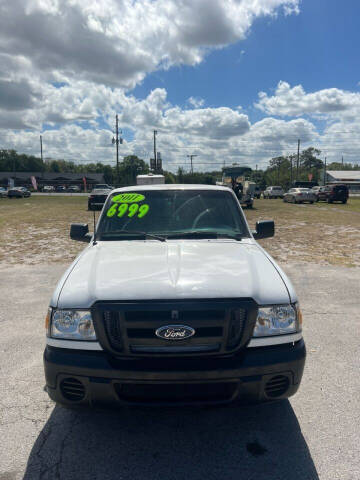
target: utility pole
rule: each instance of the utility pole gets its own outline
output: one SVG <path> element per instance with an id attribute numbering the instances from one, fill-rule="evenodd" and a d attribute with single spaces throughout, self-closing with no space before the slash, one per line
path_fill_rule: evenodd
<path id="1" fill-rule="evenodd" d="M 153 133 L 153 142 L 154 154 L 155 170 L 156 172 L 157 170 L 157 157 L 156 144 L 156 140 L 157 130 L 154 130 Z"/>
<path id="2" fill-rule="evenodd" d="M 117 180 L 118 185 L 119 183 L 119 146 L 118 127 L 118 116 L 116 113 L 116 162 Z"/>
<path id="3" fill-rule="evenodd" d="M 45 166 L 43 162 L 43 150 L 42 139 L 42 135 L 40 135 L 40 150 L 41 156 L 42 168 L 41 166 L 42 170 L 42 180 L 44 176 L 44 172 Z"/>
<path id="4" fill-rule="evenodd" d="M 298 139 L 298 145 L 297 154 L 297 158 L 296 175 L 296 181 L 298 181 L 299 170 L 300 156 L 300 139 Z"/>
<path id="5" fill-rule="evenodd" d="M 326 158 L 325 156 L 324 167 L 324 171 L 323 182 L 325 186 L 326 183 Z"/>
<path id="6" fill-rule="evenodd" d="M 188 155 L 186 156 L 190 158 L 191 166 L 191 172 L 193 175 L 193 158 L 199 156 L 195 154 L 190 154 L 192 155 Z"/>
<path id="7" fill-rule="evenodd" d="M 115 137 L 115 139 L 113 136 L 112 143 L 112 144 L 116 144 L 116 166 L 117 184 L 119 184 L 119 143 L 121 144 L 123 143 L 123 139 L 121 137 L 119 138 L 118 118 L 118 116 L 116 113 Z M 121 130 L 120 133 L 122 133 Z"/>
<path id="8" fill-rule="evenodd" d="M 277 181 L 278 185 L 280 181 L 280 168 L 281 160 L 279 157 L 277 160 Z"/>
<path id="9" fill-rule="evenodd" d="M 344 164 L 343 155 L 342 158 L 342 167 Z"/>
<path id="10" fill-rule="evenodd" d="M 43 152 L 42 139 L 42 135 L 40 135 L 40 146 L 41 160 L 43 163 Z"/>

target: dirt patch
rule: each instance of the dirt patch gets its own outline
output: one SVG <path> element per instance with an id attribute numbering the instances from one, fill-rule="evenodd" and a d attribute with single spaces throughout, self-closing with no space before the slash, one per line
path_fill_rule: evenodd
<path id="1" fill-rule="evenodd" d="M 269 219 L 274 219 L 276 227 L 276 236 L 272 239 L 261 240 L 260 242 L 275 259 L 281 262 L 302 262 L 329 265 L 360 266 L 360 199 L 350 199 L 347 205 L 339 207 L 339 205 L 316 204 L 312 205 L 306 204 L 297 205 L 285 203 L 280 200 L 258 200 L 253 211 L 249 210 L 245 211 L 250 226 L 254 229 L 256 220 Z"/>
<path id="2" fill-rule="evenodd" d="M 351 199 L 346 206 L 324 204 L 302 205 L 285 204 L 280 200 L 256 200 L 254 210 L 245 210 L 250 227 L 254 229 L 256 220 L 275 219 L 276 233 L 274 238 L 259 241 L 273 257 L 282 263 L 293 262 L 353 266 L 360 266 L 360 199 Z M 87 197 L 46 197 L 34 196 L 29 199 L 9 200 L 0 198 L 0 265 L 68 263 L 84 248 L 84 244 L 70 240 L 69 235 L 70 222 L 88 223 L 91 232 L 93 223 L 93 213 L 87 211 Z"/>

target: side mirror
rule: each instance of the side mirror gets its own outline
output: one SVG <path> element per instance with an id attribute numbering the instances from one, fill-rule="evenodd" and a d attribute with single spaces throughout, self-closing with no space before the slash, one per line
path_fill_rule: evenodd
<path id="1" fill-rule="evenodd" d="M 256 224 L 256 229 L 253 233 L 254 238 L 257 239 L 272 237 L 274 236 L 275 230 L 275 225 L 273 220 L 268 220 L 264 221 L 258 221 Z"/>
<path id="2" fill-rule="evenodd" d="M 93 236 L 89 233 L 88 224 L 87 224 L 73 223 L 75 224 L 71 224 L 70 233 L 70 238 L 73 240 L 85 242 L 89 243 L 92 237 Z"/>

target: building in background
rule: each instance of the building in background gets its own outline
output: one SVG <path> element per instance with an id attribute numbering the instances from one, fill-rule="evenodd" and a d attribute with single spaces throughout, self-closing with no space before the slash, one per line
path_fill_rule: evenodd
<path id="1" fill-rule="evenodd" d="M 349 188 L 349 194 L 360 194 L 360 171 L 348 170 L 342 171 L 326 171 L 326 184 L 335 184 L 339 183 L 344 184 Z"/>
<path id="2" fill-rule="evenodd" d="M 7 187 L 9 184 L 9 179 L 14 182 L 15 186 L 22 186 L 30 188 L 32 187 L 32 182 L 31 177 L 35 178 L 38 187 L 40 191 L 44 185 L 50 185 L 55 187 L 59 185 L 63 185 L 66 187 L 77 185 L 82 190 L 84 190 L 84 178 L 85 178 L 88 191 L 92 189 L 95 184 L 105 183 L 104 176 L 102 173 L 91 173 L 83 172 L 85 173 L 43 172 L 0 172 L 0 186 Z"/>

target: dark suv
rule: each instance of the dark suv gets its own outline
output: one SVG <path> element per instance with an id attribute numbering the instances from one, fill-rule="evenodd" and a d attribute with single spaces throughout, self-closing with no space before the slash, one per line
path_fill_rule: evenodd
<path id="1" fill-rule="evenodd" d="M 348 187 L 342 184 L 338 184 L 336 185 L 328 185 L 324 187 L 320 188 L 317 194 L 317 201 L 327 201 L 328 203 L 332 203 L 335 201 L 341 202 L 346 205 L 348 198 L 349 194 Z"/>

